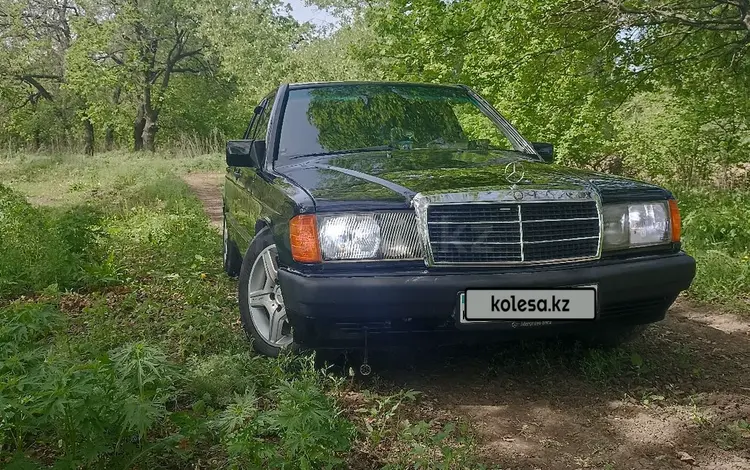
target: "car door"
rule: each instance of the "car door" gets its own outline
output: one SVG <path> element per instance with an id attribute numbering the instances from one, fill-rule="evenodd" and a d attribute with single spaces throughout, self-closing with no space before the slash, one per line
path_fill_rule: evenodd
<path id="1" fill-rule="evenodd" d="M 237 245 L 241 253 L 245 252 L 255 235 L 256 222 L 261 215 L 261 205 L 258 199 L 258 195 L 263 192 L 258 186 L 267 184 L 265 180 L 259 176 L 258 168 L 249 167 L 227 167 L 227 186 L 228 214 L 227 219 L 230 230 L 230 235 Z M 256 109 L 256 112 L 242 139 L 248 140 L 264 140 L 266 137 L 271 109 L 273 102 L 274 94 L 263 99 Z M 262 167 L 264 162 L 260 162 Z"/>

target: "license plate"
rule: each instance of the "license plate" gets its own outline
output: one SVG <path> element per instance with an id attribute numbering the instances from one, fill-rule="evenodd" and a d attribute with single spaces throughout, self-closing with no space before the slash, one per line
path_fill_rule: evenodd
<path id="1" fill-rule="evenodd" d="M 596 286 L 577 286 L 564 288 L 546 289 L 468 289 L 460 295 L 460 322 L 466 323 L 502 320 L 510 321 L 533 320 L 593 320 L 596 314 L 597 292 Z"/>

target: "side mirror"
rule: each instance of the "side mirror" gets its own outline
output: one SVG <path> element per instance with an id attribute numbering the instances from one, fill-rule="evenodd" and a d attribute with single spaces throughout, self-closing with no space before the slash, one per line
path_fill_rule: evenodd
<path id="1" fill-rule="evenodd" d="M 554 162 L 554 146 L 550 143 L 534 142 L 532 144 L 537 153 L 540 155 L 545 162 L 550 163 Z"/>
<path id="2" fill-rule="evenodd" d="M 233 141 L 228 141 L 226 147 L 226 161 L 228 166 L 239 167 L 249 167 L 260 168 L 262 162 L 264 161 L 266 152 L 265 141 L 261 140 L 235 140 Z"/>

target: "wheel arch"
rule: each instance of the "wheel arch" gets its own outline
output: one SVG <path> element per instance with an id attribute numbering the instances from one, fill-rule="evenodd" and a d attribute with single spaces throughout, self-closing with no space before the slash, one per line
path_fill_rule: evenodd
<path id="1" fill-rule="evenodd" d="M 262 229 L 267 228 L 271 229 L 272 225 L 271 221 L 269 219 L 265 218 L 259 218 L 255 223 L 255 227 L 254 233 L 257 235 Z"/>

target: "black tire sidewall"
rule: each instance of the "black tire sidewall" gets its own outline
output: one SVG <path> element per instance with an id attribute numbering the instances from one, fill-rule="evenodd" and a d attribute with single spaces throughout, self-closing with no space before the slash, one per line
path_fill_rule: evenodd
<path id="1" fill-rule="evenodd" d="M 251 340 L 255 350 L 261 354 L 271 357 L 277 357 L 280 353 L 282 348 L 277 347 L 268 343 L 257 330 L 252 320 L 248 300 L 248 283 L 253 265 L 260 253 L 269 246 L 274 244 L 273 238 L 270 229 L 265 228 L 258 232 L 251 243 L 243 260 L 239 275 L 238 284 L 238 297 L 240 314 L 243 327 L 246 333 Z"/>

